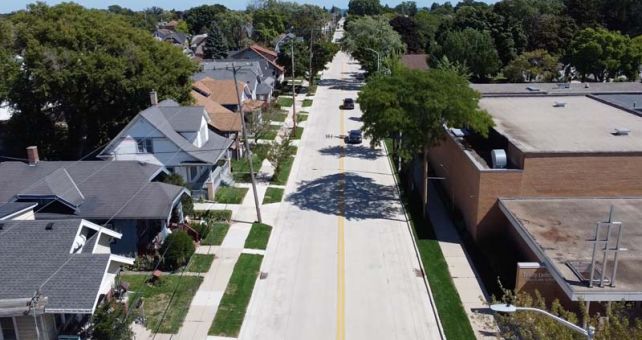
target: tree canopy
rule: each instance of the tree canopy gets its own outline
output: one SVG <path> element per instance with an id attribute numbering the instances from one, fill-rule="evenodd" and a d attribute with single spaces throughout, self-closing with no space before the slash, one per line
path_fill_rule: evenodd
<path id="1" fill-rule="evenodd" d="M 178 48 L 155 40 L 148 32 L 133 28 L 120 16 L 104 11 L 85 9 L 78 5 L 67 3 L 51 7 L 39 2 L 12 16 L 4 25 L 10 25 L 15 39 L 0 47 L 1 64 L 0 71 L 5 75 L 0 80 L 0 100 L 7 100 L 14 111 L 9 128 L 11 146 L 21 155 L 26 145 L 38 145 L 46 158 L 69 158 L 76 159 L 108 141 L 139 111 L 149 106 L 149 91 L 156 90 L 161 98 L 172 98 L 180 102 L 189 102 L 190 77 L 197 67 Z"/>
<path id="2" fill-rule="evenodd" d="M 215 5 L 204 5 L 192 8 L 188 10 L 184 13 L 184 17 L 190 32 L 193 34 L 198 34 L 205 33 L 209 29 L 211 22 L 215 21 L 219 14 L 227 12 L 226 6 L 221 5 L 217 4 Z"/>
<path id="3" fill-rule="evenodd" d="M 370 16 L 371 15 L 377 15 L 382 13 L 383 9 L 379 1 L 380 0 L 350 0 L 348 4 L 348 14 L 362 16 L 366 15 Z"/>
<path id="4" fill-rule="evenodd" d="M 228 48 L 226 40 L 217 24 L 213 20 L 210 24 L 209 28 L 207 32 L 207 37 L 204 46 L 203 45 L 204 57 L 207 59 L 223 59 L 227 57 Z"/>
<path id="5" fill-rule="evenodd" d="M 348 28 L 342 41 L 342 48 L 350 53 L 355 58 L 360 61 L 362 67 L 371 73 L 377 70 L 377 52 L 379 57 L 382 67 L 388 58 L 394 58 L 403 53 L 405 49 L 400 36 L 390 25 L 385 17 L 378 17 L 364 16 L 353 20 Z"/>
<path id="6" fill-rule="evenodd" d="M 497 51 L 494 47 L 492 37 L 488 31 L 481 31 L 470 28 L 460 31 L 452 31 L 447 33 L 439 49 L 435 51 L 435 57 L 440 58 L 445 55 L 449 60 L 459 62 L 467 67 L 475 80 L 482 81 L 486 80 L 496 75 L 500 68 L 501 64 Z"/>

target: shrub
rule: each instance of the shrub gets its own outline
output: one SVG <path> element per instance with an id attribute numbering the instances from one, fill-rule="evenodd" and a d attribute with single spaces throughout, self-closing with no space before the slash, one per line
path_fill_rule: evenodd
<path id="1" fill-rule="evenodd" d="M 163 265 L 166 270 L 170 270 L 172 271 L 186 264 L 195 251 L 195 247 L 191 237 L 183 230 L 178 230 L 169 235 L 166 239 L 161 248 L 161 254 L 164 254 Z"/>
<path id="2" fill-rule="evenodd" d="M 190 222 L 190 227 L 199 233 L 200 239 L 202 239 L 206 238 L 209 233 L 211 228 L 208 224 L 209 223 L 204 223 L 192 222 L 191 224 Z"/>
<path id="3" fill-rule="evenodd" d="M 133 265 L 131 268 L 136 271 L 151 271 L 155 269 L 156 264 L 158 260 L 157 256 L 151 255 L 141 255 L 136 257 Z"/>
<path id="4" fill-rule="evenodd" d="M 171 173 L 171 174 L 166 176 L 163 180 L 164 183 L 180 186 L 186 187 L 186 184 L 184 180 L 180 175 L 175 173 Z M 193 201 L 190 195 L 184 195 L 181 199 L 184 215 L 192 215 L 194 211 L 193 208 Z"/>
<path id="5" fill-rule="evenodd" d="M 207 220 L 209 222 L 223 222 L 227 223 L 231 220 L 232 212 L 231 210 L 208 210 L 206 211 L 200 211 L 195 214 L 196 218 Z"/>
<path id="6" fill-rule="evenodd" d="M 96 311 L 92 317 L 92 324 L 90 330 L 93 339 L 102 340 L 126 340 L 133 339 L 133 333 L 129 325 L 131 321 L 131 315 L 126 319 L 127 314 L 125 306 L 120 303 L 104 303 L 96 309 Z"/>

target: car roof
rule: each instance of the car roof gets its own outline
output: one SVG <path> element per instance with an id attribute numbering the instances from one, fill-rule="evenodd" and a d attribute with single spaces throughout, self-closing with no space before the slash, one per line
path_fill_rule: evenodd
<path id="1" fill-rule="evenodd" d="M 353 98 L 345 98 L 344 101 L 353 101 Z"/>

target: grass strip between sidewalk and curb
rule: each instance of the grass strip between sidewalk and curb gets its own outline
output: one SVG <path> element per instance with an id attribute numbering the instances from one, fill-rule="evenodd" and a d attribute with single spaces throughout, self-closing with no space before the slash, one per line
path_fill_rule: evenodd
<path id="1" fill-rule="evenodd" d="M 208 272 L 213 261 L 215 256 L 212 254 L 193 254 L 186 272 L 203 273 Z"/>
<path id="2" fill-rule="evenodd" d="M 269 117 L 272 122 L 284 122 L 286 119 L 288 115 L 287 111 L 286 113 L 276 113 Z"/>
<path id="3" fill-rule="evenodd" d="M 285 185 L 287 182 L 294 161 L 294 157 L 290 157 L 282 162 L 278 168 L 273 175 L 271 180 L 271 184 L 280 185 Z"/>
<path id="4" fill-rule="evenodd" d="M 277 104 L 282 107 L 290 107 L 293 105 L 293 101 L 292 97 L 279 97 L 277 100 Z"/>
<path id="5" fill-rule="evenodd" d="M 284 190 L 283 188 L 272 187 L 268 187 L 264 196 L 262 204 L 264 204 L 277 203 L 282 201 Z"/>
<path id="6" fill-rule="evenodd" d="M 399 178 L 394 161 L 391 157 L 392 143 L 388 138 L 385 142 L 388 155 L 400 194 L 401 199 L 408 216 L 425 271 L 433 296 L 437 310 L 446 338 L 450 340 L 459 340 L 474 339 L 475 335 L 458 293 L 455 287 L 448 269 L 448 265 L 443 255 L 432 225 L 429 220 L 425 220 L 422 215 L 420 200 L 416 197 L 412 197 L 397 183 L 403 183 Z"/>
<path id="7" fill-rule="evenodd" d="M 292 139 L 295 140 L 301 139 L 303 132 L 304 132 L 304 128 L 300 126 L 298 126 L 297 125 L 296 130 L 292 136 Z"/>
<path id="8" fill-rule="evenodd" d="M 307 120 L 308 119 L 308 115 L 307 114 L 303 114 L 299 113 L 297 115 L 297 122 L 303 122 Z"/>
<path id="9" fill-rule="evenodd" d="M 208 335 L 232 337 L 237 337 L 240 331 L 244 318 L 259 272 L 263 256 L 251 254 L 241 254 L 234 267 L 232 275 L 221 300 L 213 322 L 209 330 Z"/>
<path id="10" fill-rule="evenodd" d="M 201 241 L 201 245 L 207 245 L 205 246 L 216 245 L 220 245 L 225 237 L 229 229 L 229 224 L 225 223 L 215 223 L 211 225 L 211 229 L 205 238 Z"/>
<path id="11" fill-rule="evenodd" d="M 312 99 L 307 99 L 307 98 L 303 100 L 302 107 L 310 107 L 312 105 L 313 101 Z"/>
<path id="12" fill-rule="evenodd" d="M 130 291 L 137 293 L 142 293 L 146 323 L 146 328 L 153 332 L 174 334 L 178 332 L 187 314 L 191 301 L 203 280 L 201 276 L 190 276 L 168 275 L 161 276 L 160 281 L 152 285 L 145 282 L 149 277 L 146 275 L 129 275 L 125 274 L 120 277 L 121 281 L 128 282 Z M 180 282 L 180 289 L 175 289 Z M 175 296 L 171 297 L 175 290 Z M 171 298 L 171 303 L 168 307 L 168 305 Z"/>
<path id="13" fill-rule="evenodd" d="M 244 198 L 248 191 L 248 188 L 236 187 L 219 187 L 216 191 L 215 196 L 215 200 L 217 203 L 230 204 L 241 204 Z"/>
<path id="14" fill-rule="evenodd" d="M 260 223 L 254 223 L 251 227 L 249 234 L 246 239 L 244 246 L 244 248 L 249 249 L 260 249 L 265 250 L 267 246 L 269 239 L 271 233 L 272 227 L 268 225 Z"/>

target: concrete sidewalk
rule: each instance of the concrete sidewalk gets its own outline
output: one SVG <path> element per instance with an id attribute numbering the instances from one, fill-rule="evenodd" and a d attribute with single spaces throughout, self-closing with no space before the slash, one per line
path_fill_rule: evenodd
<path id="1" fill-rule="evenodd" d="M 461 240 L 453 223 L 435 187 L 431 182 L 429 186 L 429 194 L 428 213 L 438 239 L 441 250 L 448 266 L 449 272 L 477 339 L 496 339 L 498 330 L 493 315 L 478 313 L 488 308 L 483 302 L 488 300 L 488 296 L 484 289 L 479 276 L 476 272 L 473 265 L 468 257 Z"/>

